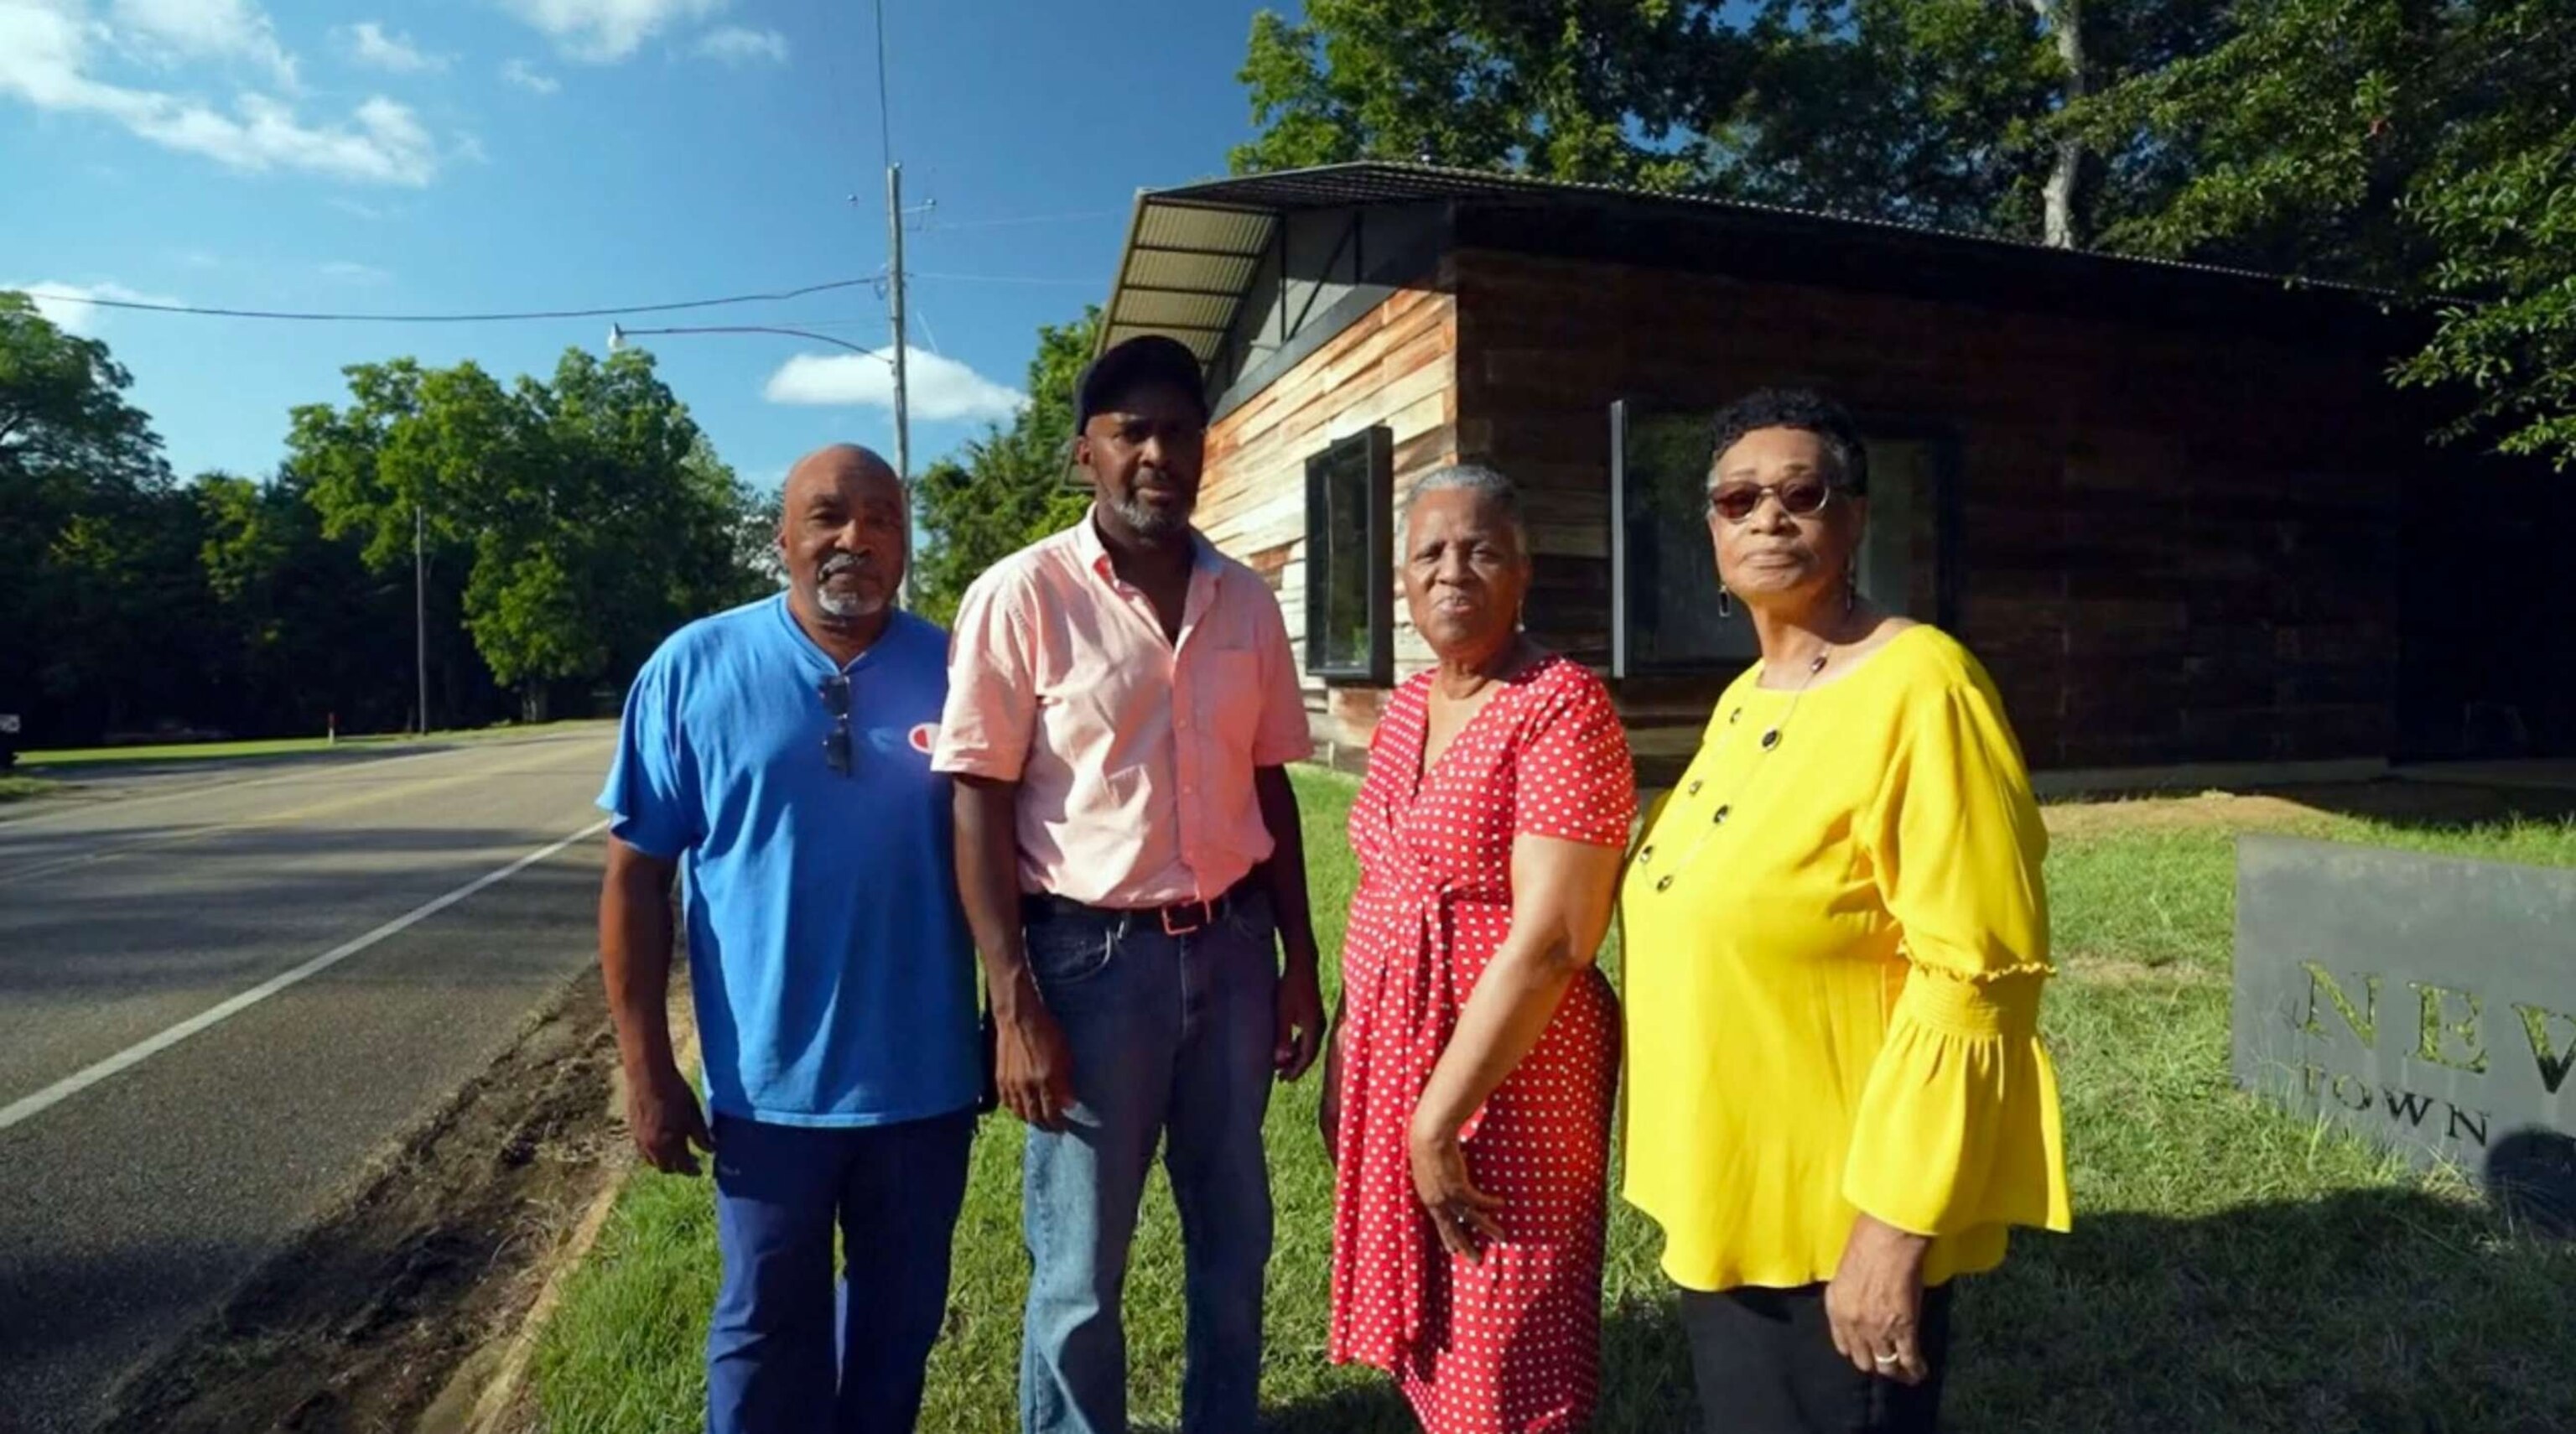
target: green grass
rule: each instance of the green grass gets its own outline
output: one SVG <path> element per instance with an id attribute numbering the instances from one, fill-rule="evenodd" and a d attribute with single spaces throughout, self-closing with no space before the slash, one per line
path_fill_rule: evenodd
<path id="1" fill-rule="evenodd" d="M 92 769 L 130 763 L 234 759 L 313 753 L 348 748 L 375 748 L 486 739 L 544 731 L 561 724 L 537 724 L 433 732 L 424 737 L 411 734 L 343 735 L 336 745 L 322 736 L 235 741 L 39 750 L 22 752 L 19 760 L 27 767 Z"/>
<path id="2" fill-rule="evenodd" d="M 2079 1224 L 2071 1237 L 2022 1236 L 2005 1268 L 1965 1287 L 1949 1408 L 1952 1428 L 1981 1431 L 2539 1431 L 2576 1425 L 2576 1250 L 2517 1238 L 2453 1179 L 2416 1177 L 2366 1146 L 2256 1105 L 2227 1080 L 2228 955 L 2232 922 L 2231 833 L 2112 831 L 2059 843 L 2049 867 L 2061 968 L 2044 1023 L 2061 1072 Z M 702 1401 L 701 1344 L 716 1274 L 706 1185 L 648 1174 L 635 1179 L 540 1343 L 537 1394 L 555 1434 L 694 1430 Z M 1275 1099 L 1269 1129 L 1279 1219 L 1263 1390 L 1277 1430 L 1392 1434 L 1415 1427 L 1376 1373 L 1326 1363 L 1331 1179 L 1313 1130 L 1314 1087 L 1307 1081 Z M 957 1239 L 949 1325 L 933 1359 L 923 1430 L 977 1434 L 1010 1429 L 1025 1259 L 1018 1236 L 1018 1128 L 1002 1117 L 986 1122 Z M 1606 1301 L 1604 1434 L 1664 1434 L 1696 1426 L 1689 1377 L 1649 1224 L 1614 1200 Z M 1148 1195 L 1128 1296 L 1133 1409 L 1143 1428 L 1174 1424 L 1180 1344 L 1178 1233 L 1160 1183 Z M 2421 831 L 2320 817 L 2315 834 L 2576 866 L 2576 826 Z M 1339 835 L 1352 784 L 1337 776 L 1301 773 L 1317 917 L 1326 950 L 1335 950 L 1355 873 Z"/>
<path id="3" fill-rule="evenodd" d="M 0 775 L 0 805 L 27 800 L 53 792 L 59 787 L 58 783 L 34 777 Z"/>

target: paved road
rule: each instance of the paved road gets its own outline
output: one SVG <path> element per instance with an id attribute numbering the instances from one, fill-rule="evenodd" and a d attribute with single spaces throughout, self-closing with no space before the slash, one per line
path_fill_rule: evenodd
<path id="1" fill-rule="evenodd" d="M 115 1377 L 168 1344 L 357 1178 L 368 1158 L 506 1049 L 522 1022 L 589 963 L 600 844 L 592 805 L 614 736 L 605 725 L 390 754 L 181 772 L 115 782 L 105 796 L 0 815 L 0 1432 L 84 1430 Z"/>

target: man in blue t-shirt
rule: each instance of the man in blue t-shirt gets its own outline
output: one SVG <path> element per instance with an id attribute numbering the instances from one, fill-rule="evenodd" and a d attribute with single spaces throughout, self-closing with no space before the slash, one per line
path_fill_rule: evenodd
<path id="1" fill-rule="evenodd" d="M 950 781 L 929 768 L 945 691 L 946 636 L 935 626 L 892 608 L 907 556 L 908 510 L 900 480 L 875 453 L 845 444 L 813 453 L 789 472 L 779 535 L 790 591 L 683 627 L 646 662 L 627 698 L 619 750 L 599 803 L 614 816 L 599 920 L 602 964 L 625 1070 L 627 1120 L 642 1156 L 662 1171 L 695 1174 L 691 1144 L 712 1152 L 723 1271 L 708 1341 L 708 1428 L 715 1434 L 912 1429 L 920 1406 L 924 1365 L 940 1324 L 982 1073 L 969 940 L 954 892 Z M 691 983 L 703 1064 L 706 1116 L 675 1062 L 665 1011 L 674 875 L 684 876 Z M 834 1229 L 847 1257 L 835 1336 Z"/>

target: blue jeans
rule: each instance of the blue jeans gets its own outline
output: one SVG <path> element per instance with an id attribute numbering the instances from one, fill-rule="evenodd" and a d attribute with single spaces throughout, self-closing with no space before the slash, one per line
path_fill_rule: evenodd
<path id="1" fill-rule="evenodd" d="M 1265 893 L 1241 894 L 1217 922 L 1194 933 L 1169 936 L 1154 917 L 1061 909 L 1032 919 L 1025 936 L 1031 970 L 1071 1049 L 1076 1102 L 1063 1132 L 1029 1131 L 1024 1159 L 1024 1232 L 1034 1266 L 1024 1326 L 1020 1387 L 1022 1434 L 1124 1434 L 1128 1427 L 1122 1293 L 1142 1190 L 1160 1138 L 1183 1233 L 1186 1318 L 1182 1434 L 1251 1434 L 1256 1424 L 1264 1275 L 1272 1244 L 1272 1210 L 1261 1131 L 1271 1087 L 1278 968 L 1274 919 Z"/>
<path id="2" fill-rule="evenodd" d="M 971 1111 L 878 1127 L 811 1129 L 720 1116 L 714 1123 L 716 1212 L 722 1274 L 707 1345 L 709 1434 L 779 1434 L 828 1428 L 839 1434 L 910 1434 L 919 1413 L 926 1360 L 944 1318 L 953 1230 L 962 1204 L 974 1125 Z M 832 1241 L 841 1232 L 846 1270 L 836 1301 Z"/>

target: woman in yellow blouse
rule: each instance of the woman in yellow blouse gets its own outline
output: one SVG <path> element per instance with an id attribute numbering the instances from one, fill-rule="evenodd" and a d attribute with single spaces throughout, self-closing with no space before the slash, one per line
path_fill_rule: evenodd
<path id="1" fill-rule="evenodd" d="M 1990 678 L 1943 632 L 1884 613 L 1855 589 L 1866 512 L 1866 451 L 1846 414 L 1813 393 L 1763 391 L 1718 415 L 1707 514 L 1724 601 L 1745 604 L 1762 659 L 1724 692 L 1682 782 L 1655 810 L 1622 881 L 1629 1075 L 1625 1195 L 1666 1231 L 1665 1271 L 1676 1283 L 1710 1431 L 1932 1431 L 1945 1372 L 1950 1280 L 1998 1264 L 2010 1225 L 2069 1226 L 2055 1078 L 2035 1031 L 2049 949 L 2041 824 L 2020 754 Z"/>

